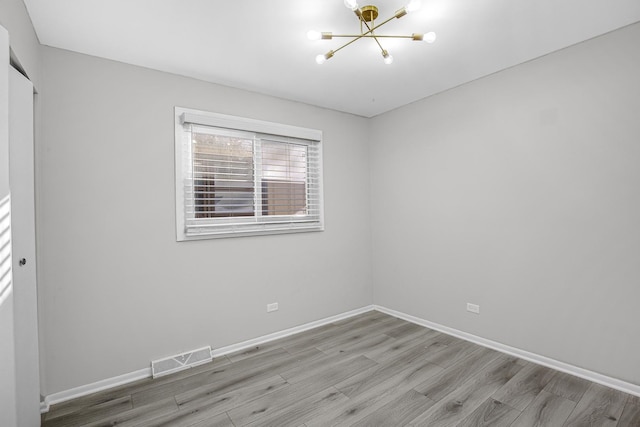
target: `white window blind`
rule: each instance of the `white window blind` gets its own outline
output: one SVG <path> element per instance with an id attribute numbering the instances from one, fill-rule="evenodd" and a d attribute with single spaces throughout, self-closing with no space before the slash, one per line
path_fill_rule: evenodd
<path id="1" fill-rule="evenodd" d="M 178 240 L 252 234 L 262 234 L 322 230 L 322 190 L 321 133 L 317 131 L 233 117 L 176 108 L 176 188 L 177 204 Z M 291 134 L 306 136 L 301 139 Z M 307 139 L 314 135 L 318 139 Z M 259 132 L 266 130 L 274 133 Z"/>

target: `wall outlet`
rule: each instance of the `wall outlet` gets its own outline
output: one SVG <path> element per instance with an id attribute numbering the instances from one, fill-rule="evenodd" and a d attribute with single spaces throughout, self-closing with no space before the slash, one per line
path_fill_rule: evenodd
<path id="1" fill-rule="evenodd" d="M 480 306 L 476 304 L 468 303 L 467 304 L 467 311 L 477 314 L 480 314 Z"/>
<path id="2" fill-rule="evenodd" d="M 277 302 L 275 303 L 267 304 L 267 312 L 270 312 L 277 311 L 279 307 Z"/>

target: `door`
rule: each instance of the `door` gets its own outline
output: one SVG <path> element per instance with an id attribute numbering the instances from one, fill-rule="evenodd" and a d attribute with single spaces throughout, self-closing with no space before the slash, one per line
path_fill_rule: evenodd
<path id="1" fill-rule="evenodd" d="M 33 115 L 33 87 L 30 81 L 10 66 L 9 73 L 9 178 L 12 206 L 12 259 L 14 306 L 14 329 L 16 377 L 17 414 L 18 426 L 28 427 L 40 425 L 40 397 L 36 276 L 35 235 L 34 160 Z"/>
<path id="2" fill-rule="evenodd" d="M 15 356 L 14 349 L 13 290 L 11 264 L 11 207 L 9 191 L 8 102 L 8 85 L 9 51 L 8 32 L 0 25 L 0 426 L 16 427 L 16 419 Z"/>

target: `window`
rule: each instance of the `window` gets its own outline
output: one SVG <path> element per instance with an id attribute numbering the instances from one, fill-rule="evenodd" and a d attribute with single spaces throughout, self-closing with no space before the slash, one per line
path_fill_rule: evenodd
<path id="1" fill-rule="evenodd" d="M 322 135 L 320 131 L 176 107 L 176 212 L 178 241 L 208 238 L 323 230 L 321 147 Z"/>

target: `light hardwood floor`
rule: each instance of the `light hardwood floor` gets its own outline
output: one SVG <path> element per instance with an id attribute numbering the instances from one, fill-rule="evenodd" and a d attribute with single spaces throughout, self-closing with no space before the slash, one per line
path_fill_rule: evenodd
<path id="1" fill-rule="evenodd" d="M 53 406 L 43 418 L 44 427 L 71 426 L 170 426 L 174 427 L 235 426 L 331 426 L 335 425 L 372 426 L 554 426 L 640 426 L 640 398 L 490 350 L 378 312 L 374 311 L 266 344 L 256 348 L 218 358 L 211 363 L 155 380 L 148 379 Z"/>

